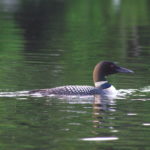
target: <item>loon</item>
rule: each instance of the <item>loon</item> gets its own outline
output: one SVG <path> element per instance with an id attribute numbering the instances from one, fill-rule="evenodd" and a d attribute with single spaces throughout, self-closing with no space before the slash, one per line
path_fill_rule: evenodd
<path id="1" fill-rule="evenodd" d="M 91 86 L 73 85 L 63 86 L 52 88 L 47 89 L 43 89 L 33 90 L 29 91 L 29 94 L 40 94 L 44 96 L 53 95 L 82 95 L 80 96 L 87 95 L 95 95 L 99 94 L 108 95 L 116 94 L 117 92 L 117 91 L 114 86 L 109 83 L 106 79 L 107 76 L 112 74 L 119 73 L 133 73 L 133 71 L 119 66 L 112 62 L 106 61 L 101 61 L 103 62 L 99 62 L 95 67 L 93 73 L 93 77 L 94 85 L 96 86 Z"/>

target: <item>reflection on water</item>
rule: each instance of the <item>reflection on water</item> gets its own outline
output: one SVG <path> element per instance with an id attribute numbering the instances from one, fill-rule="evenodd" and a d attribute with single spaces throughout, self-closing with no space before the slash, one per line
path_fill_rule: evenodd
<path id="1" fill-rule="evenodd" d="M 120 138 L 114 137 L 96 137 L 92 138 L 84 138 L 80 140 L 87 141 L 107 141 L 118 140 Z"/>
<path id="2" fill-rule="evenodd" d="M 53 149 L 57 150 L 84 149 L 127 150 L 140 149 L 149 149 L 150 105 L 149 65 L 150 63 L 149 54 L 150 22 L 149 18 L 150 10 L 149 0 L 107 0 L 84 1 L 78 0 L 73 1 L 53 0 L 40 0 L 36 1 L 24 0 L 1 0 L 0 3 L 0 89 L 0 148 L 6 150 L 11 148 L 13 150 L 42 149 L 46 150 Z M 117 62 L 123 66 L 130 68 L 136 73 L 133 76 L 120 74 L 112 76 L 108 79 L 119 91 L 118 96 L 114 99 L 108 99 L 98 96 L 82 97 L 78 96 L 70 97 L 43 97 L 40 95 L 29 95 L 28 91 L 34 89 L 48 88 L 65 85 L 93 85 L 92 78 L 92 72 L 96 63 L 103 60 L 107 60 Z"/>

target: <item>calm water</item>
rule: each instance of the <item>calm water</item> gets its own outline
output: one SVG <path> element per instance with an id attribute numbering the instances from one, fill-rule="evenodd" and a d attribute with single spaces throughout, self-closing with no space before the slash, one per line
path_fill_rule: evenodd
<path id="1" fill-rule="evenodd" d="M 150 150 L 150 81 L 149 77 L 150 71 L 149 67 L 150 61 L 149 57 L 150 47 L 150 4 L 149 0 L 134 0 L 130 1 L 112 0 L 90 1 L 82 0 L 51 0 L 47 1 L 39 0 L 35 1 L 25 0 L 0 0 L 0 93 L 0 150 L 7 150 L 76 150 L 83 149 L 94 150 L 98 149 L 107 150 Z M 107 79 L 120 91 L 119 97 L 115 99 L 103 109 L 98 104 L 93 104 L 95 98 L 91 97 L 62 98 L 60 99 L 49 97 L 35 97 L 20 95 L 16 96 L 16 91 L 27 91 L 32 89 L 47 88 L 63 85 L 93 85 L 92 78 L 92 72 L 95 64 L 103 60 L 113 61 L 124 67 L 134 70 L 136 74 L 119 74 L 111 76 Z"/>

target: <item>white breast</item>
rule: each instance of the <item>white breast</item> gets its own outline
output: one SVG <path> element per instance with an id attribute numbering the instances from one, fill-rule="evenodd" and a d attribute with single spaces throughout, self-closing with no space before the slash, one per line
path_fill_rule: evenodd
<path id="1" fill-rule="evenodd" d="M 115 87 L 111 85 L 109 88 L 103 89 L 103 94 L 107 96 L 116 97 L 117 93 L 118 93 Z"/>

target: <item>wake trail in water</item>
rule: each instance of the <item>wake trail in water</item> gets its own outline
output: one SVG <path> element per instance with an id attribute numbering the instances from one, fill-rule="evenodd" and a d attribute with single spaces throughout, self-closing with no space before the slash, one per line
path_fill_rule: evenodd
<path id="1" fill-rule="evenodd" d="M 29 96 L 28 92 L 29 94 L 29 91 L 17 91 L 15 92 L 0 92 L 0 97 L 24 97 Z"/>
<path id="2" fill-rule="evenodd" d="M 145 93 L 149 93 L 150 91 L 150 86 L 146 86 L 146 87 L 139 89 L 119 89 L 118 92 L 117 97 L 114 99 L 124 99 L 128 97 L 129 96 L 143 96 Z M 0 97 L 1 97 L 46 97 L 39 93 L 33 94 L 29 94 L 29 91 L 17 91 L 15 92 L 0 92 Z M 77 99 L 90 99 L 90 101 L 93 97 L 93 95 L 85 96 L 74 95 L 72 96 L 65 96 L 65 95 L 63 96 L 50 95 L 46 96 L 47 97 L 55 97 L 59 99 L 65 99 L 69 97 L 71 101 L 71 99 L 75 99 L 73 100 Z"/>

